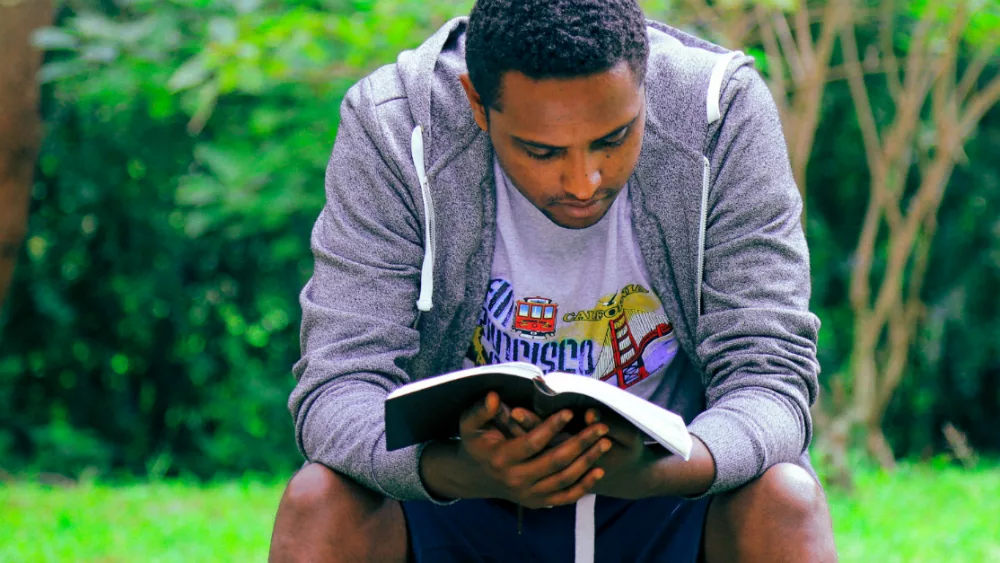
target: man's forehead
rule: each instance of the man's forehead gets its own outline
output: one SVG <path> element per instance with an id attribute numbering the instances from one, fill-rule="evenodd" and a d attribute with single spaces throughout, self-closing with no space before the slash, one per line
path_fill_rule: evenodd
<path id="1" fill-rule="evenodd" d="M 500 110 L 492 111 L 499 114 L 494 118 L 502 121 L 505 132 L 518 137 L 556 146 L 567 146 L 588 139 L 592 140 L 608 134 L 632 121 L 642 111 L 643 91 L 630 67 L 624 62 L 608 71 L 584 77 L 533 79 L 517 71 L 509 71 L 502 76 L 500 94 Z"/>

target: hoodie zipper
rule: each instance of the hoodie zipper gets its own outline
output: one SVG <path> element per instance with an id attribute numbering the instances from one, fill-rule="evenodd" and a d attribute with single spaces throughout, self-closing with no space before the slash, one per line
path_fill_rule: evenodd
<path id="1" fill-rule="evenodd" d="M 697 274 L 696 297 L 697 308 L 699 318 L 703 313 L 702 303 L 702 291 L 704 272 L 704 259 L 707 219 L 708 198 L 710 183 L 711 167 L 709 159 L 703 155 L 703 176 L 701 200 L 699 227 L 697 259 Z"/>

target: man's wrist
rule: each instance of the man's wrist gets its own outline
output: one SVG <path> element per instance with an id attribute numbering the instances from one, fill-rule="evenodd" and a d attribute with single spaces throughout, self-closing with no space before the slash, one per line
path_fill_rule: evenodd
<path id="1" fill-rule="evenodd" d="M 448 501 L 479 496 L 474 491 L 472 475 L 474 468 L 466 462 L 460 451 L 460 443 L 456 440 L 430 442 L 423 450 L 420 459 L 418 469 L 425 488 L 435 498 L 442 501 Z"/>
<path id="2" fill-rule="evenodd" d="M 716 469 L 714 459 L 706 446 L 699 438 L 692 436 L 693 444 L 690 460 L 685 461 L 677 455 L 663 455 L 650 466 L 649 475 L 642 480 L 648 483 L 648 489 L 652 493 L 646 496 L 674 496 L 695 497 L 703 494 L 714 484 Z"/>

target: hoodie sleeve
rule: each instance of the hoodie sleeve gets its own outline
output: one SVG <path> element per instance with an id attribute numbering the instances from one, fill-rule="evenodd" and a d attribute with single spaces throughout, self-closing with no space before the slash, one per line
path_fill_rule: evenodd
<path id="1" fill-rule="evenodd" d="M 431 499 L 418 474 L 420 446 L 389 452 L 385 450 L 384 399 L 391 390 L 409 381 L 406 367 L 419 348 L 419 333 L 414 329 L 420 267 L 423 254 L 420 219 L 411 194 L 372 140 L 381 138 L 379 123 L 364 80 L 349 91 L 341 108 L 341 121 L 325 177 L 326 203 L 313 229 L 311 244 L 315 260 L 314 273 L 300 295 L 303 314 L 301 333 L 302 358 L 293 368 L 297 383 L 288 403 L 294 419 L 297 445 L 308 461 L 317 462 L 353 478 L 365 486 L 396 499 Z"/>
<path id="2" fill-rule="evenodd" d="M 769 467 L 782 462 L 798 462 L 811 440 L 812 424 L 809 410 L 816 397 L 818 369 L 816 350 L 819 320 L 809 312 L 810 274 L 808 251 L 800 220 L 803 205 L 792 174 L 777 108 L 765 84 L 753 67 L 741 66 L 733 74 L 722 93 L 722 119 L 713 132 L 714 150 L 708 153 L 713 177 L 709 197 L 704 260 L 703 309 L 697 328 L 698 353 L 705 373 L 707 410 L 695 419 L 689 429 L 707 445 L 716 463 L 716 478 L 708 495 L 732 489 L 762 475 Z"/>

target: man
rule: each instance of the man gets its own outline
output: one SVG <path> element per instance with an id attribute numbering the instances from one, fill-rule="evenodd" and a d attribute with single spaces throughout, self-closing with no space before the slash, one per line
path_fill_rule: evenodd
<path id="1" fill-rule="evenodd" d="M 290 401 L 299 446 L 310 463 L 291 480 L 277 512 L 271 561 L 770 561 L 833 561 L 836 557 L 826 502 L 805 455 L 812 431 L 809 410 L 817 390 L 815 351 L 818 320 L 808 312 L 809 264 L 799 218 L 801 209 L 774 103 L 749 59 L 645 19 L 635 0 L 479 0 L 468 20 L 454 19 L 419 48 L 361 81 L 347 94 L 326 181 L 327 203 L 314 229 L 315 274 L 303 291 L 303 358 L 294 368 L 299 381 Z M 574 434 L 562 432 L 572 413 L 562 411 L 544 420 L 524 408 L 511 410 L 492 392 L 461 417 L 461 439 L 388 452 L 384 442 L 383 401 L 388 392 L 408 382 L 473 365 L 518 360 L 601 379 L 681 414 L 695 439 L 690 462 L 643 445 L 641 437 L 602 412 L 577 413 L 586 428 Z"/>

